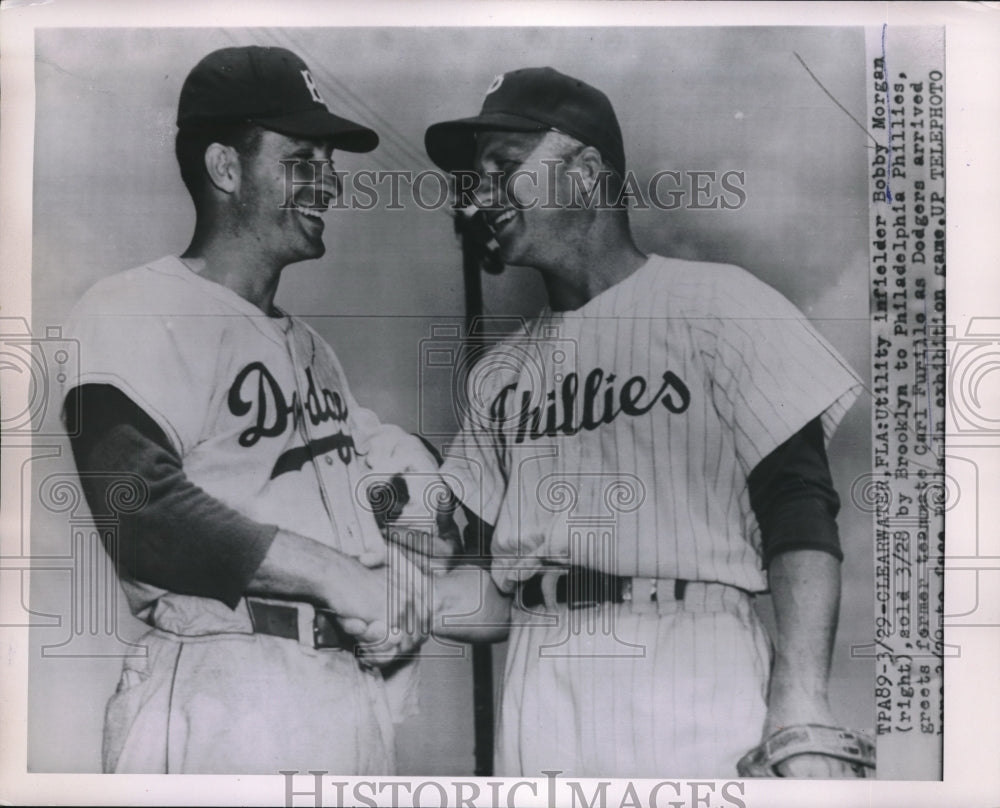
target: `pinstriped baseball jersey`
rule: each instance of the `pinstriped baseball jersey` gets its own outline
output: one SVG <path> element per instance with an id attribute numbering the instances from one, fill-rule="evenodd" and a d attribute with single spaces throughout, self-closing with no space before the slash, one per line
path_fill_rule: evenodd
<path id="1" fill-rule="evenodd" d="M 495 527 L 493 573 L 499 587 L 511 592 L 521 569 L 537 568 L 538 560 L 578 564 L 624 575 L 724 582 L 752 592 L 766 589 L 758 531 L 747 493 L 747 475 L 762 458 L 819 414 L 828 439 L 861 388 L 859 380 L 839 355 L 786 298 L 738 267 L 652 257 L 636 272 L 573 312 L 544 311 L 521 334 L 503 342 L 478 362 L 469 381 L 468 410 L 443 471 L 459 481 L 459 497 Z M 586 525 L 612 520 L 611 537 Z"/>

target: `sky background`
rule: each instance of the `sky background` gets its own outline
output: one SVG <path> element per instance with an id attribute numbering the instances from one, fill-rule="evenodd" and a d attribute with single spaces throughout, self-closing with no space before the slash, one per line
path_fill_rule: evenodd
<path id="1" fill-rule="evenodd" d="M 371 155 L 338 155 L 338 169 L 419 170 L 432 167 L 422 147 L 425 128 L 435 121 L 475 114 L 494 75 L 518 67 L 549 65 L 596 85 L 610 97 L 621 121 L 629 167 L 642 182 L 659 170 L 745 171 L 746 204 L 736 211 L 635 211 L 632 220 L 640 246 L 663 255 L 739 263 L 792 299 L 868 381 L 867 201 L 866 136 L 805 71 L 796 53 L 835 98 L 857 118 L 865 119 L 863 31 L 859 28 L 627 28 L 131 29 L 41 29 L 37 34 L 33 266 L 33 321 L 35 333 L 62 322 L 73 303 L 96 279 L 186 247 L 195 218 L 173 158 L 174 119 L 181 82 L 197 61 L 214 48 L 250 43 L 289 46 L 305 59 L 331 109 L 379 130 L 384 143 Z M 357 400 L 412 431 L 421 428 L 422 401 L 440 403 L 448 393 L 436 380 L 421 389 L 420 348 L 435 325 L 459 322 L 463 315 L 461 257 L 448 215 L 405 204 L 403 210 L 342 211 L 327 216 L 325 257 L 286 270 L 277 303 L 317 327 L 338 352 Z M 102 709 L 117 680 L 121 645 L 142 632 L 118 601 L 119 640 L 102 633 L 76 641 L 81 656 L 43 656 L 40 647 L 64 641 L 67 626 L 33 629 L 30 696 L 29 765 L 34 771 L 98 771 Z M 847 726 L 872 728 L 872 668 L 849 649 L 869 642 L 872 632 L 871 519 L 850 502 L 851 485 L 870 466 L 869 399 L 865 394 L 848 414 L 830 448 L 831 465 L 841 498 L 845 586 L 833 681 L 834 710 Z M 464 774 L 472 771 L 471 671 L 467 662 L 429 659 L 425 667 L 424 714 L 401 728 L 400 748 L 403 773 Z M 486 312 L 530 316 L 543 302 L 541 285 L 532 270 L 512 268 L 483 280 Z M 34 508 L 32 553 L 65 555 L 74 529 L 65 516 Z M 33 574 L 32 608 L 53 615 L 72 614 L 68 575 Z M 62 453 L 32 463 L 35 478 L 73 471 L 64 444 Z"/>

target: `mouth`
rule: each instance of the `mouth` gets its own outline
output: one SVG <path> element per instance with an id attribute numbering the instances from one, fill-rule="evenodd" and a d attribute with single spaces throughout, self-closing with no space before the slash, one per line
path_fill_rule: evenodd
<path id="1" fill-rule="evenodd" d="M 309 228 L 320 229 L 324 228 L 324 215 L 333 199 L 331 194 L 322 193 L 311 196 L 308 200 L 301 198 L 293 200 L 291 206 L 292 210 L 304 220 L 309 222 Z"/>
<path id="2" fill-rule="evenodd" d="M 335 195 L 325 188 L 310 188 L 291 200 L 291 207 L 295 212 L 311 222 L 321 225 L 323 224 L 323 217 L 335 199 Z"/>
<path id="3" fill-rule="evenodd" d="M 494 236 L 499 235 L 510 226 L 511 222 L 515 219 L 518 213 L 517 209 L 507 209 L 494 214 L 485 214 L 484 218 L 487 226 Z"/>
<path id="4" fill-rule="evenodd" d="M 299 214 L 307 218 L 320 223 L 323 223 L 323 214 L 326 210 L 326 208 L 311 208 L 298 205 L 293 205 L 293 209 Z"/>

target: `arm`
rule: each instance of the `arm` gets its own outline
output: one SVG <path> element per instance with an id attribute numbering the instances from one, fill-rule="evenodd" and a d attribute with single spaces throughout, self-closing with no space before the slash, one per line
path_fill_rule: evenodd
<path id="1" fill-rule="evenodd" d="M 265 555 L 246 588 L 246 594 L 306 601 L 337 613 L 346 628 L 368 640 L 380 639 L 389 622 L 386 568 L 370 569 L 358 561 L 306 536 L 279 529 Z M 364 623 L 364 628 L 357 621 Z"/>
<path id="2" fill-rule="evenodd" d="M 828 701 L 828 679 L 839 609 L 841 548 L 835 519 L 840 501 L 833 487 L 826 455 L 821 424 L 817 418 L 762 460 L 750 476 L 750 496 L 760 527 L 776 622 L 775 659 L 770 684 L 763 738 L 783 727 L 806 723 L 835 725 Z M 818 755 L 801 755 L 783 764 L 784 777 L 839 777 L 850 771 L 845 763 Z"/>
<path id="3" fill-rule="evenodd" d="M 473 565 L 459 565 L 448 571 L 433 576 L 432 634 L 438 638 L 456 640 L 464 642 L 498 642 L 506 639 L 509 631 L 512 598 L 501 592 L 494 583 L 488 571 Z"/>
<path id="4" fill-rule="evenodd" d="M 386 536 L 396 549 L 421 570 L 431 575 L 431 633 L 438 638 L 470 642 L 498 642 L 507 638 L 512 598 L 502 593 L 490 577 L 488 558 L 484 559 L 479 552 L 473 554 L 479 563 L 455 564 L 461 554 L 463 543 L 454 516 L 456 501 L 452 498 L 446 501 L 439 500 L 436 515 L 436 528 L 433 532 L 411 529 L 399 529 L 390 521 L 386 526 Z M 463 509 L 468 520 L 465 531 L 465 546 L 481 550 L 483 542 L 487 542 L 492 529 L 467 509 Z"/>
<path id="5" fill-rule="evenodd" d="M 275 537 L 278 527 L 257 523 L 208 495 L 186 477 L 179 454 L 156 422 L 117 388 L 107 385 L 88 384 L 81 387 L 79 397 L 69 396 L 65 415 L 74 457 L 84 492 L 93 514 L 107 513 L 109 494 L 122 479 L 139 480 L 145 486 L 146 501 L 136 512 L 118 514 L 117 544 L 106 546 L 121 577 L 142 581 L 176 593 L 218 599 L 234 609 Z"/>
<path id="6" fill-rule="evenodd" d="M 432 632 L 437 637 L 467 642 L 500 642 L 508 637 L 513 598 L 499 590 L 490 573 L 490 549 L 494 527 L 482 519 L 470 508 L 463 506 L 466 523 L 461 543 L 469 555 L 468 562 L 434 578 L 435 591 Z"/>
<path id="7" fill-rule="evenodd" d="M 104 509 L 108 490 L 125 474 L 138 476 L 146 485 L 149 500 L 137 513 L 121 515 L 117 547 L 108 547 L 122 576 L 139 580 L 179 593 L 218 599 L 234 609 L 245 594 L 304 600 L 341 614 L 347 630 L 367 640 L 399 616 L 387 614 L 387 569 L 372 570 L 316 540 L 250 520 L 207 494 L 187 478 L 176 450 L 155 422 L 114 386 L 85 385 L 81 390 L 78 409 L 67 407 L 66 417 L 82 485 L 92 510 Z M 400 614 L 411 605 L 408 597 L 397 598 Z"/>
<path id="8" fill-rule="evenodd" d="M 386 537 L 407 553 L 420 568 L 432 574 L 432 612 L 431 633 L 438 638 L 477 643 L 502 641 L 508 636 L 512 598 L 499 590 L 489 573 L 488 547 L 492 536 L 492 527 L 466 506 L 462 507 L 466 520 L 465 535 L 461 535 L 453 516 L 458 503 L 453 495 L 447 498 L 438 497 L 435 517 L 436 528 L 432 534 L 417 530 L 397 530 L 391 523 L 395 514 L 390 515 Z M 454 564 L 464 546 L 477 563 Z M 420 438 L 439 466 L 443 460 L 435 448 Z"/>
<path id="9" fill-rule="evenodd" d="M 769 690 L 768 708 L 763 737 L 785 726 L 806 723 L 836 725 L 828 701 L 828 684 L 832 650 L 837 624 L 840 590 L 840 563 L 832 554 L 815 550 L 794 550 L 776 556 L 768 570 L 777 627 L 776 652 Z M 818 755 L 801 755 L 784 763 L 783 776 L 832 778 L 852 775 L 848 765 L 838 760 Z"/>

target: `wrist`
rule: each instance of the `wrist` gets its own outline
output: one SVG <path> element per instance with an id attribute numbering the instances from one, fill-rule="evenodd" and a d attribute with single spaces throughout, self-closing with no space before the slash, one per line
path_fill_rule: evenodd
<path id="1" fill-rule="evenodd" d="M 374 572 L 358 560 L 336 552 L 331 558 L 326 570 L 322 577 L 324 584 L 321 596 L 327 608 L 338 614 L 352 614 L 358 611 L 357 607 L 364 583 Z"/>
<path id="2" fill-rule="evenodd" d="M 828 694 L 829 676 L 827 671 L 814 665 L 803 665 L 801 659 L 785 659 L 779 652 L 773 667 L 769 689 L 771 696 L 786 699 L 817 701 L 826 701 Z"/>
<path id="3" fill-rule="evenodd" d="M 769 699 L 763 734 L 764 738 L 781 728 L 801 724 L 812 724 L 831 725 L 835 724 L 826 694 L 805 693 L 801 691 L 787 690 L 776 692 L 772 690 Z"/>

